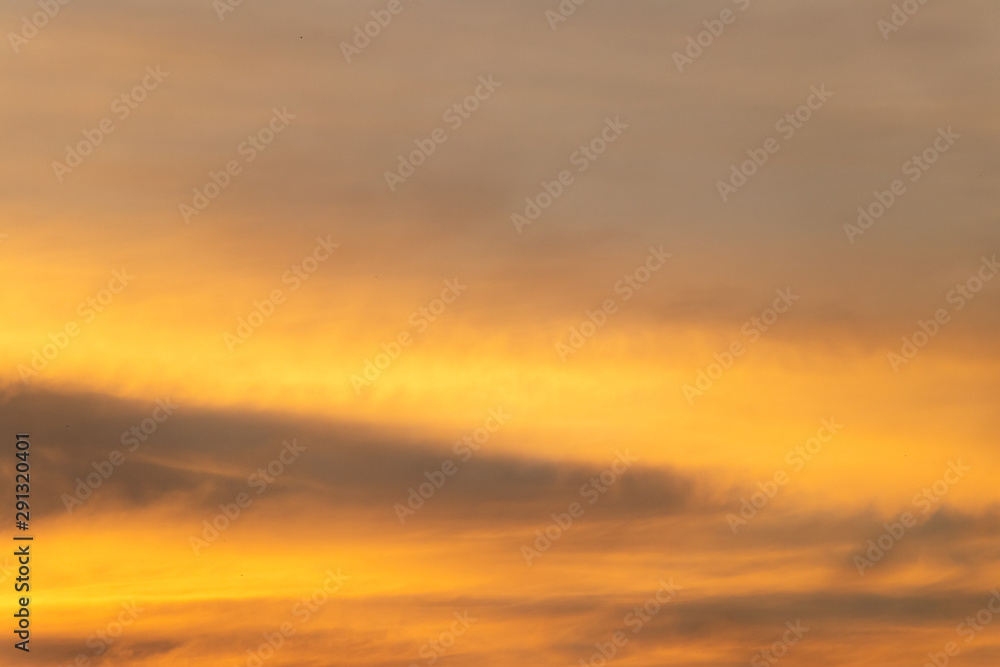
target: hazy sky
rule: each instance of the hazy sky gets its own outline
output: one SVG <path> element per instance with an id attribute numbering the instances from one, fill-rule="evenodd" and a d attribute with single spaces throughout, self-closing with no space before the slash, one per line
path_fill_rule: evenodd
<path id="1" fill-rule="evenodd" d="M 2 437 L 30 431 L 34 456 L 32 503 L 36 544 L 33 651 L 38 664 L 163 665 L 595 665 L 615 645 L 609 665 L 763 665 L 780 653 L 782 665 L 922 665 L 953 642 L 956 665 L 996 665 L 1000 652 L 990 601 L 1000 583 L 997 492 L 998 304 L 998 8 L 986 0 L 941 2 L 729 0 L 661 2 L 460 2 L 68 1 L 10 0 L 0 10 L 6 45 L 0 63 L 0 226 Z M 119 636 L 103 640 L 127 604 L 138 610 Z M 276 632 L 283 639 L 273 654 L 258 649 Z M 0 474 L 12 481 L 13 461 L 3 458 Z"/>

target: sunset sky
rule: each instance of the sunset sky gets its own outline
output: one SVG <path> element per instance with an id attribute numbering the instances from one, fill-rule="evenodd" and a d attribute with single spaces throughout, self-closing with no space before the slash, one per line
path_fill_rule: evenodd
<path id="1" fill-rule="evenodd" d="M 577 666 L 903 666 L 1000 664 L 1000 448 L 1000 308 L 1000 161 L 1000 6 L 988 0 L 877 0 L 525 1 L 9 0 L 0 9 L 6 44 L 0 63 L 0 307 L 7 323 L 0 331 L 0 487 L 13 536 L 14 434 L 31 434 L 32 652 L 14 650 L 9 613 L 0 665 L 193 667 Z M 15 608 L 13 547 L 0 560 L 3 610 Z"/>

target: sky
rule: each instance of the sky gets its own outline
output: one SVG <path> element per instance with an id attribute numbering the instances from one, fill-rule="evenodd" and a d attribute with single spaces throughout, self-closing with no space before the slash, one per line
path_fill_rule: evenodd
<path id="1" fill-rule="evenodd" d="M 997 218 L 1000 13 L 988 0 L 942 2 L 727 0 L 656 2 L 383 0 L 352 2 L 10 0 L 0 10 L 5 46 L 0 47 L 0 307 L 8 324 L 0 330 L 0 475 L 13 496 L 16 433 L 31 434 L 32 654 L 4 645 L 1 664 L 162 666 L 667 665 L 994 665 L 1000 660 L 997 463 L 1000 273 Z M 11 554 L 0 560 L 4 607 L 14 609 L 16 565 Z"/>

